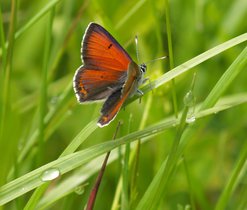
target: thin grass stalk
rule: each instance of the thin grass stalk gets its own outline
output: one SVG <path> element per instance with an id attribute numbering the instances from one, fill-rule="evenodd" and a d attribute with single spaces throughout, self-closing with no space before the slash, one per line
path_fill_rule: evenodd
<path id="1" fill-rule="evenodd" d="M 13 55 L 15 42 L 14 41 L 14 35 L 16 27 L 17 20 L 18 0 L 12 0 L 11 3 L 11 14 L 10 23 L 9 27 L 8 40 L 10 44 L 8 50 L 7 48 L 7 52 L 4 46 L 2 49 L 4 54 L 3 61 L 3 65 L 1 70 L 1 74 L 2 78 L 0 80 L 2 82 L 0 85 L 2 94 L 0 94 L 0 101 L 1 105 L 0 110 L 0 148 L 5 148 L 1 146 L 4 145 L 4 138 L 8 136 L 7 135 L 6 133 L 8 129 L 7 130 L 8 123 L 6 123 L 11 121 L 12 112 L 12 109 L 10 101 L 11 95 L 10 84 L 12 76 L 13 64 Z M 0 176 L 0 185 L 2 185 L 6 180 L 7 174 L 2 172 Z M 4 158 L 4 159 L 0 161 L 6 161 L 6 159 L 5 158 L 12 155 L 12 153 L 8 154 L 5 155 L 8 155 L 7 157 L 2 156 L 0 159 Z M 1 34 L 4 34 L 3 27 L 1 23 Z M 1 39 L 1 43 L 3 44 L 4 40 L 4 35 Z M 10 150 L 14 148 L 10 148 L 9 152 L 13 152 Z"/>
<path id="2" fill-rule="evenodd" d="M 172 36 L 170 20 L 170 11 L 169 4 L 168 0 L 165 0 L 165 10 L 166 26 L 167 36 L 168 48 L 169 60 L 169 64 L 170 70 L 174 68 L 174 58 L 173 51 L 172 40 Z M 172 97 L 174 113 L 177 118 L 178 116 L 178 107 L 177 103 L 176 88 L 175 79 L 172 79 L 171 82 Z"/>
<path id="3" fill-rule="evenodd" d="M 246 174 L 246 167 L 243 166 L 246 164 L 247 156 L 247 144 L 246 141 L 242 148 L 241 152 L 234 168 L 223 190 L 216 204 L 215 210 L 223 210 L 227 208 L 227 204 L 228 204 L 234 191 L 241 180 L 240 178 L 241 174 Z"/>
<path id="4" fill-rule="evenodd" d="M 43 62 L 42 75 L 41 94 L 39 112 L 39 151 L 39 155 L 38 159 L 39 159 L 38 163 L 42 163 L 44 153 L 44 149 L 45 127 L 45 116 L 47 105 L 47 85 L 48 87 L 47 80 L 47 74 L 49 67 L 48 62 L 49 64 L 49 59 L 51 47 L 52 31 L 53 20 L 54 18 L 55 12 L 55 8 L 53 7 L 50 12 L 45 36 L 46 36 L 45 41 L 44 58 Z M 30 210 L 35 209 L 36 206 L 39 201 L 41 196 L 42 196 L 43 192 L 40 190 L 39 192 L 35 191 L 29 200 L 24 208 L 26 210 Z"/>

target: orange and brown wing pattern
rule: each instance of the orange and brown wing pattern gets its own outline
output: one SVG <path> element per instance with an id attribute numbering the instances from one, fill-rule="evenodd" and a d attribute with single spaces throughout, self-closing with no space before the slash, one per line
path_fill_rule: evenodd
<path id="1" fill-rule="evenodd" d="M 79 102 L 83 102 L 99 100 L 107 98 L 115 91 L 121 88 L 125 82 L 127 75 L 127 70 L 129 64 L 132 60 L 125 50 L 119 44 L 104 28 L 99 25 L 95 23 L 90 23 L 83 37 L 81 53 L 82 53 L 82 58 L 84 65 L 79 68 L 76 72 L 74 78 L 74 90 L 76 94 L 77 98 Z"/>

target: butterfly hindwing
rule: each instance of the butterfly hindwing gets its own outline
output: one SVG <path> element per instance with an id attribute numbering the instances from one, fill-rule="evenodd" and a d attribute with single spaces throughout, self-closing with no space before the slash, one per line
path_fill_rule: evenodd
<path id="1" fill-rule="evenodd" d="M 108 125 L 115 117 L 119 111 L 121 107 L 125 100 L 124 99 L 122 96 L 122 88 L 121 88 L 112 93 L 109 97 L 105 102 L 101 110 L 101 116 L 98 121 L 98 125 L 101 127 Z"/>
<path id="2" fill-rule="evenodd" d="M 104 70 L 99 70 L 87 69 L 83 66 L 81 66 L 77 71 L 74 81 L 75 90 L 78 101 L 82 103 L 88 101 L 88 102 L 93 101 L 99 100 L 107 98 L 117 89 L 124 84 L 126 78 L 126 74 L 116 71 L 109 73 L 108 71 Z"/>

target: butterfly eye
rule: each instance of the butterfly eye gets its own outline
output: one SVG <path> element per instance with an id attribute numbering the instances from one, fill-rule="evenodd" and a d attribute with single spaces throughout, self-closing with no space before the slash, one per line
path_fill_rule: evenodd
<path id="1" fill-rule="evenodd" d="M 140 67 L 141 72 L 144 73 L 145 73 L 147 68 L 146 64 L 141 64 Z"/>

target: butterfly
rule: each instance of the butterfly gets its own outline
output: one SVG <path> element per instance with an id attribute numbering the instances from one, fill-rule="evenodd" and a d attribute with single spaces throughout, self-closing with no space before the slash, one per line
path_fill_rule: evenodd
<path id="1" fill-rule="evenodd" d="M 78 101 L 81 103 L 98 101 L 99 100 L 105 100 L 105 101 L 101 110 L 101 115 L 98 121 L 97 126 L 102 127 L 108 125 L 116 116 L 122 106 L 127 99 L 136 93 L 143 94 L 137 87 L 143 83 L 143 76 L 147 68 L 145 64 L 137 65 L 123 48 L 106 29 L 96 23 L 89 23 L 82 40 L 81 57 L 83 64 L 76 70 L 73 81 L 73 88 Z"/>

